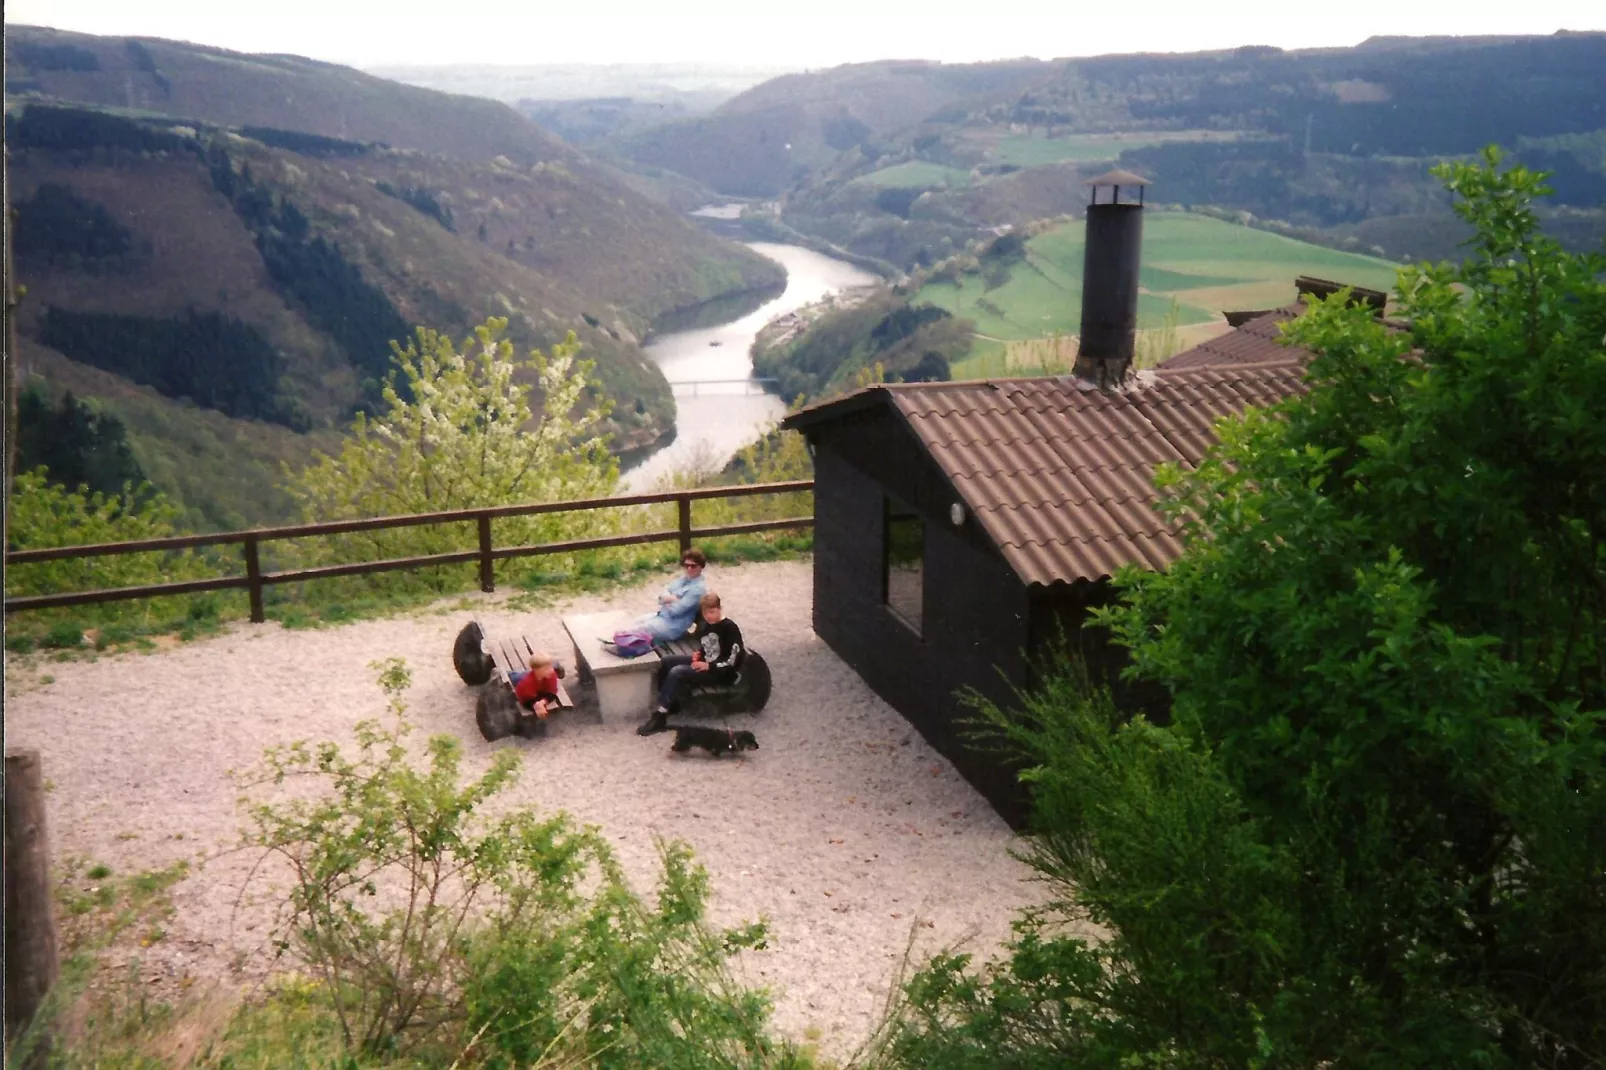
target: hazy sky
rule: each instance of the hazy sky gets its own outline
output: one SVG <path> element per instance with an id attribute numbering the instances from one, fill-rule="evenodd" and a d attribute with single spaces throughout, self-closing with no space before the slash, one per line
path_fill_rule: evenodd
<path id="1" fill-rule="evenodd" d="M 1549 34 L 1557 29 L 1606 29 L 1606 4 L 1598 0 L 1550 0 L 1524 3 L 1465 0 L 1405 0 L 1379 5 L 1326 4 L 1297 0 L 1129 0 L 1125 3 L 1007 0 L 901 3 L 878 0 L 794 0 L 788 3 L 715 0 L 281 0 L 268 4 L 229 3 L 225 0 L 8 0 L 5 20 L 94 33 L 174 38 L 250 52 L 285 52 L 365 66 L 399 63 L 619 63 L 703 61 L 801 68 L 885 58 L 927 58 L 958 62 L 1021 56 L 1053 57 L 1140 51 L 1190 51 L 1259 43 L 1292 48 L 1352 44 L 1374 34 Z"/>

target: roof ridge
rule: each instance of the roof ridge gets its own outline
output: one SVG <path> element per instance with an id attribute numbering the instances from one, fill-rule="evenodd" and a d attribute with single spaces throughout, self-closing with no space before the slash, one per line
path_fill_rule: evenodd
<path id="1" fill-rule="evenodd" d="M 1303 366 L 1303 361 L 1294 353 L 1305 352 L 1291 347 L 1291 351 L 1288 357 L 1251 362 L 1226 362 L 1218 364 L 1198 364 L 1172 367 L 1165 364 L 1147 370 L 1166 379 L 1180 377 L 1211 376 L 1219 377 L 1236 375 L 1240 373 Z"/>

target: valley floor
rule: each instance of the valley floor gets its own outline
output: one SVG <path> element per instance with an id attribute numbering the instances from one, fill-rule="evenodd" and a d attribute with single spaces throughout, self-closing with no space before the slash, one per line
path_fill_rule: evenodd
<path id="1" fill-rule="evenodd" d="M 474 693 L 455 676 L 449 654 L 456 631 L 475 614 L 493 634 L 521 630 L 569 662 L 560 612 L 652 606 L 655 585 L 574 599 L 560 606 L 515 612 L 501 595 L 475 595 L 414 616 L 294 632 L 275 624 L 234 626 L 225 636 L 150 655 L 122 655 L 81 662 L 27 664 L 7 655 L 6 743 L 40 749 L 48 785 L 51 845 L 58 865 L 76 856 L 125 873 L 205 858 L 172 892 L 176 912 L 163 939 L 141 952 L 141 975 L 157 983 L 252 983 L 269 973 L 274 887 L 261 875 L 247 883 L 257 856 L 238 850 L 237 792 L 228 771 L 251 768 L 265 746 L 300 739 L 351 742 L 355 722 L 386 714 L 371 661 L 404 656 L 414 676 L 408 699 L 416 751 L 428 735 L 447 732 L 462 739 L 468 776 L 483 770 L 495 748 L 515 747 L 524 754 L 522 774 L 504 802 L 571 814 L 602 828 L 640 891 L 650 891 L 657 864 L 654 837 L 686 839 L 712 876 L 712 920 L 722 925 L 763 916 L 771 923 L 770 950 L 746 953 L 745 979 L 776 991 L 776 1029 L 840 1057 L 851 1051 L 875 1023 L 911 935 L 918 958 L 961 940 L 983 956 L 999 946 L 1017 909 L 1041 900 L 1042 890 L 1009 851 L 1020 842 L 971 787 L 812 633 L 810 561 L 756 564 L 711 571 L 710 584 L 775 674 L 775 694 L 764 713 L 728 719 L 731 727 L 753 729 L 762 747 L 738 760 L 671 754 L 668 736 L 637 737 L 634 724 L 603 723 L 584 712 L 554 719 L 546 740 L 483 742 L 474 727 Z"/>

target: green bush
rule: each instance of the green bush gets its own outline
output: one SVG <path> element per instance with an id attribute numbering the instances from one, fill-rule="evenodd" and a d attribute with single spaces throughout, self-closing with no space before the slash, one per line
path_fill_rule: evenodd
<path id="1" fill-rule="evenodd" d="M 125 485 L 121 493 L 109 495 L 82 487 L 75 491 L 51 482 L 43 468 L 19 474 L 12 488 L 10 527 L 11 547 L 20 550 L 151 539 L 175 535 L 179 510 L 147 487 Z M 6 595 L 14 597 L 137 586 L 214 576 L 223 570 L 206 555 L 186 550 L 174 552 L 152 552 L 12 565 L 6 569 Z M 225 604 L 212 594 L 191 598 L 179 596 L 130 602 L 114 602 L 57 610 L 36 610 L 10 617 L 7 629 L 37 645 L 77 647 L 85 629 L 116 624 L 147 629 L 171 627 L 198 615 L 214 619 Z M 69 629 L 75 631 L 70 642 L 64 641 Z"/>
<path id="2" fill-rule="evenodd" d="M 80 622 L 69 619 L 57 622 L 46 632 L 40 645 L 53 649 L 63 649 L 76 648 L 83 644 L 84 631 Z"/>
<path id="3" fill-rule="evenodd" d="M 1117 582 L 1127 600 L 1095 616 L 1130 653 L 1133 674 L 1170 690 L 1172 724 L 1126 721 L 1106 696 L 1059 670 L 1007 714 L 983 704 L 987 720 L 1032 756 L 1033 863 L 1057 894 L 1049 909 L 1021 920 L 1011 957 L 978 972 L 960 956 L 941 957 L 914 977 L 888 1039 L 896 1064 L 923 1067 L 1384 1067 L 1593 1068 L 1606 1059 L 1606 514 L 1606 256 L 1570 256 L 1539 233 L 1532 205 L 1543 179 L 1489 151 L 1482 162 L 1438 169 L 1477 234 L 1464 264 L 1402 270 L 1397 295 L 1410 332 L 1396 332 L 1337 295 L 1293 322 L 1291 338 L 1314 353 L 1306 397 L 1220 424 L 1220 446 L 1191 471 L 1163 470 L 1170 518 L 1187 533 L 1188 551 L 1164 573 L 1125 572 Z M 1076 936 L 1091 921 L 1101 938 Z"/>
<path id="4" fill-rule="evenodd" d="M 617 481 L 617 467 L 598 431 L 611 406 L 589 400 L 591 363 L 578 360 L 579 345 L 571 338 L 544 355 L 538 351 L 520 359 L 503 336 L 507 321 L 491 319 L 459 346 L 442 334 L 422 329 L 406 348 L 394 347 L 394 372 L 377 415 L 358 415 L 338 456 L 318 455 L 314 464 L 292 477 L 289 489 L 309 522 L 327 521 L 608 496 Z M 379 530 L 298 541 L 277 551 L 289 561 L 312 565 L 423 555 L 476 549 L 478 542 L 474 523 Z M 493 524 L 493 540 L 498 547 L 529 545 L 617 533 L 620 518 L 612 511 L 499 518 Z M 471 565 L 380 574 L 329 584 L 327 590 L 357 595 L 419 592 L 445 593 L 470 588 L 475 575 Z M 537 427 L 526 430 L 535 396 L 541 400 Z M 526 566 L 517 561 L 504 569 L 514 577 Z"/>
<path id="5" fill-rule="evenodd" d="M 409 760 L 404 695 L 410 678 L 400 658 L 376 665 L 391 705 L 391 727 L 368 721 L 357 725 L 357 753 L 350 757 L 335 743 L 270 748 L 260 768 L 242 779 L 248 794 L 274 789 L 288 780 L 308 780 L 318 789 L 268 801 L 243 800 L 250 826 L 247 843 L 287 864 L 292 886 L 276 946 L 315 980 L 311 996 L 336 1022 L 346 1050 L 365 1059 L 407 1055 L 424 1063 L 518 1067 L 580 1064 L 608 1067 L 782 1067 L 800 1065 L 791 1047 L 767 1036 L 767 997 L 733 982 L 726 961 L 738 949 L 763 947 L 764 927 L 712 930 L 704 920 L 708 878 L 682 844 L 661 845 L 664 869 L 653 906 L 632 892 L 601 834 L 560 814 L 544 819 L 523 808 L 493 819 L 484 812 L 517 776 L 518 754 L 502 749 L 479 778 L 463 781 L 457 739 L 434 736 L 421 765 Z"/>

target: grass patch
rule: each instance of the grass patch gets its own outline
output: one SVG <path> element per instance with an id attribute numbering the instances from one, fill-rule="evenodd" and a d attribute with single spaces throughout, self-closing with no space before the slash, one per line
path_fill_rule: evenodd
<path id="1" fill-rule="evenodd" d="M 998 163 L 1018 166 L 1023 168 L 1063 162 L 1085 162 L 1117 159 L 1121 152 L 1161 143 L 1163 138 L 1151 135 L 1087 134 L 1074 134 L 1056 138 L 1022 135 L 1014 135 L 1001 139 L 991 147 L 990 158 Z"/>
<path id="2" fill-rule="evenodd" d="M 1167 293 L 1233 285 L 1242 281 L 1238 276 L 1215 276 L 1192 274 L 1149 265 L 1140 266 L 1139 279 L 1140 287 L 1151 292 Z"/>
<path id="3" fill-rule="evenodd" d="M 1226 309 L 1273 307 L 1291 302 L 1296 295 L 1293 279 L 1302 273 L 1385 290 L 1392 288 L 1397 266 L 1381 259 L 1329 249 L 1211 218 L 1183 213 L 1156 213 L 1145 220 L 1140 285 L 1148 291 L 1139 295 L 1138 329 L 1157 329 L 1164 324 L 1173 297 L 1178 303 L 1178 327 L 1210 322 Z M 956 279 L 928 282 L 914 298 L 975 321 L 978 334 L 1009 342 L 1079 332 L 1085 224 L 1077 221 L 1051 229 L 1029 240 L 1024 257 L 1011 263 L 1006 273 L 965 272 Z M 977 344 L 968 360 L 957 364 L 954 374 L 968 376 L 999 356 L 994 346 Z"/>
<path id="4" fill-rule="evenodd" d="M 972 181 L 969 171 L 919 160 L 897 164 L 853 179 L 854 183 L 882 189 L 915 189 L 960 188 L 969 186 Z"/>

